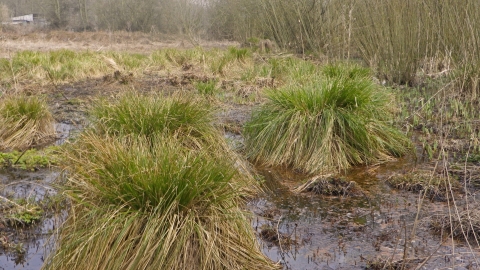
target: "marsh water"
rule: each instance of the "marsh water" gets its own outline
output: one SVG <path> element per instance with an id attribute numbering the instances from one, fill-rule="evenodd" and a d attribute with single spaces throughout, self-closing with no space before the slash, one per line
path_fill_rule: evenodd
<path id="1" fill-rule="evenodd" d="M 428 269 L 478 269 L 477 258 L 480 254 L 478 249 L 470 248 L 462 241 L 457 242 L 433 232 L 428 225 L 432 216 L 444 214 L 448 207 L 447 202 L 432 202 L 413 193 L 393 190 L 385 183 L 385 179 L 393 174 L 413 169 L 415 163 L 404 159 L 370 168 L 358 168 L 344 175 L 347 181 L 354 181 L 364 191 L 363 195 L 353 197 L 335 196 L 325 196 L 306 193 L 298 194 L 292 191 L 292 187 L 298 186 L 304 180 L 293 172 L 260 168 L 262 174 L 270 191 L 256 200 L 251 202 L 249 206 L 254 215 L 252 225 L 259 235 L 263 251 L 269 258 L 282 264 L 285 269 L 382 269 L 387 261 L 391 263 L 391 269 Z M 272 228 L 277 235 L 264 237 L 267 228 Z"/>
<path id="2" fill-rule="evenodd" d="M 478 269 L 477 257 L 479 250 L 474 248 L 469 249 L 464 241 L 454 241 L 432 231 L 429 226 L 429 221 L 432 216 L 445 213 L 448 209 L 448 202 L 433 202 L 422 198 L 416 193 L 394 190 L 385 183 L 385 179 L 394 174 L 401 173 L 414 169 L 417 165 L 413 159 L 403 159 L 369 167 L 361 167 L 350 171 L 343 176 L 346 180 L 355 182 L 362 191 L 362 195 L 350 196 L 327 196 L 310 193 L 293 193 L 293 188 L 304 182 L 306 177 L 292 171 L 287 170 L 258 167 L 257 172 L 263 176 L 267 191 L 256 199 L 249 202 L 248 209 L 251 213 L 252 227 L 256 232 L 263 252 L 272 260 L 282 265 L 284 269 L 381 269 L 382 262 L 396 262 L 393 267 L 411 269 Z M 40 269 L 44 259 L 52 243 L 46 244 L 63 217 L 46 213 L 38 224 L 30 227 L 7 227 L 2 225 L 1 235 L 3 247 L 0 256 L 0 269 Z M 7 197 L 42 200 L 57 193 L 51 183 L 60 173 L 55 170 L 44 169 L 32 172 L 17 170 L 0 171 L 0 180 L 3 187 L 1 195 Z M 56 127 L 64 133 L 59 140 L 65 140 L 73 129 L 67 123 Z M 226 139 L 241 144 L 241 136 L 229 135 Z M 5 248 L 6 243 L 10 243 L 10 248 Z"/>
<path id="3" fill-rule="evenodd" d="M 58 223 L 58 216 L 50 213 L 46 212 L 39 222 L 30 226 L 7 226 L 4 222 L 1 226 L 0 234 L 1 240 L 0 269 L 29 269 L 33 270 L 38 269 L 42 266 L 45 254 L 47 241 Z M 16 199 L 22 199 L 37 201 L 44 201 L 56 194 L 56 190 L 51 185 L 54 180 L 58 177 L 59 173 L 54 170 L 45 169 L 33 172 L 17 170 L 0 171 L 0 183 L 4 187 L 0 194 L 1 196 Z"/>

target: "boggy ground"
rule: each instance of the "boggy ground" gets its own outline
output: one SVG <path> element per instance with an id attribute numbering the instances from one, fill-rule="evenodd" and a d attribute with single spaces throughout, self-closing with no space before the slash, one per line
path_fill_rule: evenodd
<path id="1" fill-rule="evenodd" d="M 357 192 L 318 194 L 322 192 L 294 192 L 296 188 L 310 178 L 298 173 L 283 169 L 257 167 L 258 173 L 264 177 L 268 191 L 249 203 L 248 208 L 252 213 L 252 226 L 256 230 L 264 251 L 272 260 L 280 262 L 286 269 L 416 269 L 478 269 L 479 245 L 474 236 L 466 237 L 450 238 L 451 230 L 445 223 L 444 215 L 454 220 L 457 212 L 475 208 L 477 188 L 476 159 L 472 158 L 465 164 L 460 163 L 462 155 L 459 148 L 457 157 L 447 160 L 432 161 L 433 152 L 427 148 L 435 126 L 430 125 L 431 132 L 422 128 L 429 125 L 407 120 L 406 124 L 416 130 L 412 135 L 417 147 L 416 153 L 404 159 L 367 167 L 356 168 L 341 176 L 347 184 L 353 181 Z M 18 85 L 28 92 L 40 92 L 46 94 L 57 124 L 60 143 L 88 125 L 87 109 L 98 98 L 112 98 L 127 90 L 169 93 L 179 91 L 196 93 L 195 82 L 208 80 L 210 75 L 197 72 L 195 67 L 183 66 L 174 72 L 162 73 L 145 71 L 132 74 L 122 71 L 116 73 L 112 70 L 100 76 L 67 83 L 37 85 L 27 82 Z M 2 184 L 2 196 L 10 198 L 22 197 L 37 201 L 44 201 L 45 193 L 52 192 L 46 197 L 55 197 L 40 204 L 44 209 L 41 219 L 35 224 L 28 226 L 12 226 L 5 222 L 0 228 L 1 248 L 0 266 L 9 269 L 40 269 L 45 254 L 42 246 L 52 231 L 61 224 L 62 214 L 56 207 L 63 204 L 49 184 L 59 173 L 55 168 L 24 171 L 7 165 L 0 173 Z M 218 126 L 226 130 L 226 138 L 234 147 L 242 145 L 241 128 L 260 99 L 259 91 L 267 86 L 274 86 L 274 82 L 263 78 L 247 83 L 233 79 L 217 76 L 221 91 L 227 91 L 220 100 L 214 101 L 219 110 Z M 67 48 L 78 50 L 90 49 L 85 44 L 95 38 L 53 32 L 49 33 L 27 33 L 23 35 L 3 35 L 3 56 L 7 56 L 21 48 L 37 50 Z M 423 185 L 401 191 L 391 180 L 395 177 L 417 175 L 419 171 L 426 172 L 446 181 L 444 185 L 439 185 L 442 196 L 429 197 Z M 122 34 L 118 37 L 109 37 L 112 46 L 107 48 L 135 51 L 136 42 L 123 41 Z M 158 44 L 153 43 L 137 49 L 144 52 L 157 49 Z M 464 141 L 457 138 L 450 138 L 449 142 Z M 475 223 L 466 223 L 464 230 L 469 226 L 473 228 Z M 101 40 L 109 36 L 104 34 L 96 37 Z"/>
<path id="2" fill-rule="evenodd" d="M 405 160 L 401 160 L 380 165 L 372 172 L 367 172 L 369 168 L 356 169 L 346 174 L 345 179 L 356 183 L 363 193 L 352 197 L 346 196 L 328 196 L 309 193 L 299 194 L 291 191 L 303 179 L 297 175 L 285 171 L 261 168 L 271 192 L 248 204 L 255 216 L 252 224 L 263 240 L 263 250 L 270 258 L 280 261 L 286 269 L 479 269 L 477 258 L 480 254 L 474 238 L 469 239 L 471 247 L 461 237 L 456 239 L 449 238 L 449 229 L 437 230 L 432 228 L 432 220 L 447 213 L 450 204 L 451 209 L 465 209 L 465 195 L 456 194 L 456 208 L 452 206 L 453 201 L 445 202 L 426 199 L 416 193 L 392 189 L 385 181 L 391 174 L 405 173 L 405 169 L 412 169 L 415 165 Z M 471 195 L 469 204 L 475 204 L 475 197 Z"/>

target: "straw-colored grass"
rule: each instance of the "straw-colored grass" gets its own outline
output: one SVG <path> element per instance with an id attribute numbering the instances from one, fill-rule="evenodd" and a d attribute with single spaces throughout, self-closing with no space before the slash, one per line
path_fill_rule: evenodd
<path id="1" fill-rule="evenodd" d="M 0 98 L 0 150 L 21 150 L 39 144 L 43 143 L 51 139 L 55 135 L 54 120 L 45 101 L 41 98 L 35 96 L 15 95 L 10 95 Z"/>
<path id="2" fill-rule="evenodd" d="M 460 211 L 455 215 L 447 214 L 443 214 L 432 217 L 431 221 L 430 226 L 434 231 L 443 234 L 452 234 L 451 236 L 457 239 L 462 239 L 466 241 L 478 239 L 480 236 L 480 212 L 477 207 L 479 205 L 471 205 L 469 209 L 464 209 Z"/>
<path id="3" fill-rule="evenodd" d="M 156 137 L 154 146 L 145 136 L 133 137 L 121 137 L 101 136 L 86 132 L 71 146 L 66 155 L 70 174 L 66 183 L 65 192 L 73 202 L 67 221 L 60 231 L 56 252 L 46 262 L 44 269 L 227 269 L 272 269 L 276 268 L 259 250 L 254 233 L 246 216 L 239 208 L 243 192 L 230 182 L 237 172 L 230 160 L 213 159 L 209 153 L 188 150 L 180 146 L 177 141 L 166 137 Z"/>
<path id="4" fill-rule="evenodd" d="M 323 75 L 302 86 L 292 85 L 276 90 L 267 91 L 268 101 L 255 112 L 245 128 L 247 154 L 252 160 L 271 166 L 287 166 L 309 173 L 325 173 L 343 171 L 353 165 L 368 164 L 381 161 L 393 156 L 400 156 L 408 151 L 409 141 L 405 136 L 390 125 L 393 102 L 392 94 L 374 84 L 363 69 L 341 65 L 327 67 L 323 72 Z"/>
<path id="5" fill-rule="evenodd" d="M 446 201 L 453 189 L 455 191 L 460 191 L 462 187 L 459 182 L 452 178 L 449 183 L 445 178 L 426 171 L 416 171 L 401 175 L 393 175 L 387 179 L 387 183 L 396 189 L 400 189 L 414 192 L 423 193 L 428 199 L 436 201 Z"/>

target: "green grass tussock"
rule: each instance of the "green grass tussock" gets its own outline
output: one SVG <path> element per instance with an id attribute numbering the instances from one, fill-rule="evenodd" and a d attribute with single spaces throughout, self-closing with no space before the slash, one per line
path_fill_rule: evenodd
<path id="1" fill-rule="evenodd" d="M 133 92 L 128 92 L 112 102 L 105 101 L 99 101 L 94 107 L 91 112 L 92 120 L 94 128 L 97 133 L 117 136 L 132 135 L 144 136 L 149 137 L 161 134 L 169 136 L 177 139 L 184 145 L 196 149 L 218 145 L 220 149 L 223 145 L 222 138 L 218 130 L 214 127 L 213 123 L 215 118 L 213 109 L 204 100 L 178 95 L 174 97 L 167 97 L 160 95 L 143 95 Z"/>
<path id="2" fill-rule="evenodd" d="M 257 110 L 245 127 L 246 147 L 247 155 L 253 160 L 270 166 L 283 165 L 309 173 L 318 173 L 337 172 L 348 168 L 353 165 L 368 164 L 393 156 L 405 155 L 409 148 L 409 141 L 405 136 L 390 125 L 392 113 L 391 108 L 393 101 L 391 94 L 374 84 L 365 70 L 354 66 L 337 65 L 326 67 L 322 72 L 324 76 L 318 76 L 310 82 L 301 86 L 293 84 L 280 89 L 267 92 L 268 101 Z"/>
<path id="3" fill-rule="evenodd" d="M 246 161 L 235 152 L 231 150 L 218 128 L 214 126 L 215 111 L 205 100 L 181 94 L 170 97 L 155 94 L 149 95 L 143 95 L 133 92 L 128 92 L 111 103 L 102 100 L 96 104 L 91 112 L 93 127 L 96 133 L 112 136 L 127 136 L 131 137 L 142 136 L 150 140 L 151 144 L 155 144 L 157 136 L 162 136 L 175 139 L 178 144 L 191 150 L 206 150 L 214 157 L 220 160 L 226 159 L 235 162 L 239 171 L 243 174 L 235 176 L 235 184 L 244 188 L 254 194 L 260 190 L 259 184 L 254 178 Z"/>
<path id="4" fill-rule="evenodd" d="M 242 191 L 230 183 L 237 172 L 230 160 L 213 159 L 209 153 L 202 151 L 193 151 L 180 147 L 176 140 L 164 137 L 156 139 L 153 147 L 150 140 L 141 135 L 136 138 L 101 136 L 85 132 L 67 151 L 68 169 L 71 173 L 65 185 L 65 192 L 73 202 L 69 216 L 60 233 L 56 254 L 51 254 L 43 269 L 238 269 L 276 269 L 259 251 L 255 236 L 248 220 L 240 209 Z"/>
<path id="5" fill-rule="evenodd" d="M 35 96 L 15 95 L 1 97 L 0 110 L 0 150 L 21 150 L 37 144 L 41 144 L 51 139 L 55 135 L 54 120 L 45 101 L 41 98 Z"/>

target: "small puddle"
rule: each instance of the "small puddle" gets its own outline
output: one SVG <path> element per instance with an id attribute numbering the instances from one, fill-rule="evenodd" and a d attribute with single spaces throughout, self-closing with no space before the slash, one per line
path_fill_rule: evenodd
<path id="1" fill-rule="evenodd" d="M 0 249 L 0 269 L 20 269 L 39 270 L 43 264 L 46 250 L 45 245 L 55 227 L 59 223 L 62 218 L 54 215 L 46 211 L 38 224 L 34 224 L 29 226 L 15 225 L 12 226 L 4 222 L 0 223 L 0 236 L 1 240 Z M 0 183 L 2 187 L 0 191 L 0 196 L 13 201 L 20 199 L 25 199 L 34 202 L 38 202 L 43 201 L 56 195 L 56 190 L 51 186 L 53 181 L 59 176 L 59 172 L 44 169 L 36 172 L 32 172 L 21 170 L 0 170 Z M 2 200 L 2 210 L 8 211 L 4 206 L 4 200 Z"/>
<path id="2" fill-rule="evenodd" d="M 410 160 L 402 159 L 375 167 L 354 169 L 344 176 L 349 181 L 354 181 L 364 190 L 365 195 L 353 197 L 315 195 L 311 193 L 296 194 L 291 191 L 293 187 L 298 186 L 306 178 L 287 171 L 258 168 L 259 173 L 265 177 L 265 182 L 270 191 L 261 197 L 249 203 L 249 209 L 255 214 L 251 224 L 259 236 L 263 252 L 271 259 L 282 264 L 287 269 L 367 269 L 371 262 L 382 260 L 397 261 L 407 258 L 413 262 L 406 269 L 419 264 L 429 257 L 422 269 L 438 269 L 455 265 L 455 269 L 476 265 L 476 257 L 480 255 L 479 249 L 472 253 L 463 242 L 456 243 L 453 251 L 451 238 L 447 243 L 442 243 L 441 237 L 433 234 L 429 228 L 428 221 L 432 215 L 443 213 L 448 209 L 446 203 L 433 203 L 424 199 L 417 223 L 418 194 L 393 190 L 381 179 L 391 174 L 412 168 L 413 164 Z M 265 238 L 265 228 L 278 234 Z M 412 234 L 415 223 L 416 232 Z"/>
<path id="3" fill-rule="evenodd" d="M 60 122 L 55 124 L 56 136 L 55 146 L 56 145 L 61 145 L 66 142 L 67 139 L 73 137 L 72 135 L 78 134 L 83 128 L 82 126 L 69 123 L 65 122 Z"/>

